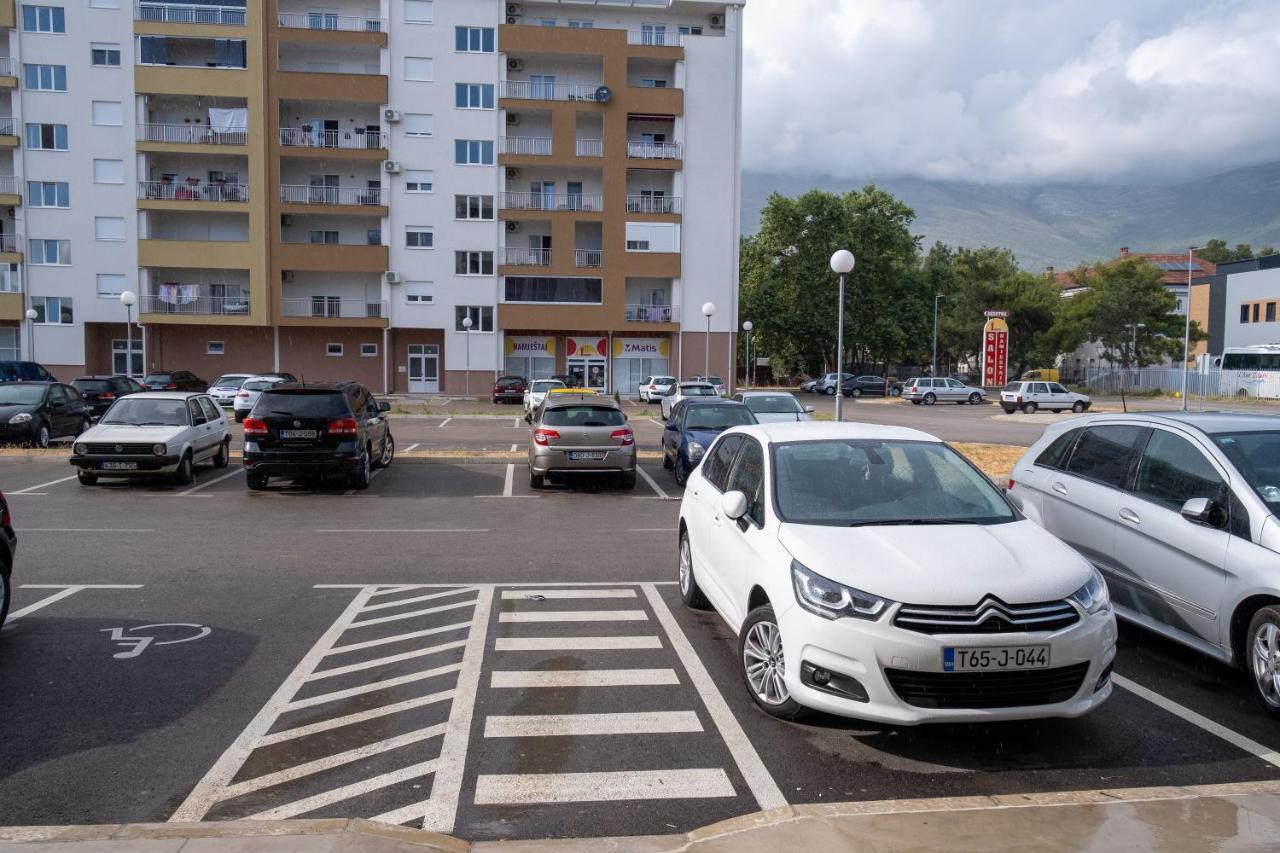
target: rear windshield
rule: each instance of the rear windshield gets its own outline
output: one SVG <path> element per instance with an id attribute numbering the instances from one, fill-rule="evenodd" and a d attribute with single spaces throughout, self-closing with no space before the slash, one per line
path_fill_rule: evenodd
<path id="1" fill-rule="evenodd" d="M 248 380 L 241 386 L 241 390 L 260 391 L 271 387 L 279 382 L 278 380 Z"/>
<path id="2" fill-rule="evenodd" d="M 112 386 L 108 380 L 100 380 L 78 379 L 71 382 L 72 386 L 83 392 L 87 391 L 92 392 L 97 392 L 110 391 Z"/>
<path id="3" fill-rule="evenodd" d="M 524 380 L 518 377 L 504 377 L 497 380 L 497 385 L 503 387 L 509 387 L 517 385 L 524 385 Z"/>
<path id="4" fill-rule="evenodd" d="M 147 383 L 169 382 L 172 374 L 150 374 L 145 377 L 143 381 Z"/>
<path id="5" fill-rule="evenodd" d="M 685 419 L 685 429 L 721 431 L 733 426 L 753 424 L 757 422 L 749 410 L 742 406 L 713 406 L 699 405 L 689 409 Z"/>
<path id="6" fill-rule="evenodd" d="M 557 388 L 564 387 L 564 383 L 557 380 L 540 380 L 534 382 L 531 387 L 531 391 L 535 393 L 544 393 L 553 388 Z"/>
<path id="7" fill-rule="evenodd" d="M 344 393 L 331 391 L 307 390 L 309 391 L 265 391 L 260 397 L 254 409 L 254 415 L 284 414 L 300 417 L 345 417 L 351 413 Z"/>
<path id="8" fill-rule="evenodd" d="M 246 379 L 244 376 L 230 375 L 220 377 L 211 384 L 211 387 L 235 387 L 239 388 Z"/>
<path id="9" fill-rule="evenodd" d="M 695 385 L 693 386 L 685 386 L 680 389 L 681 395 L 686 397 L 703 396 L 718 396 L 716 390 L 710 386 Z"/>
<path id="10" fill-rule="evenodd" d="M 543 424 L 549 426 L 598 427 L 611 426 L 623 426 L 626 422 L 625 416 L 620 410 L 609 407 L 584 405 L 578 406 L 560 407 L 549 409 L 544 413 L 542 420 Z"/>
<path id="11" fill-rule="evenodd" d="M 769 395 L 767 396 L 751 396 L 744 399 L 745 404 L 753 413 L 785 413 L 789 414 L 802 413 L 803 409 L 791 395 Z"/>
<path id="12" fill-rule="evenodd" d="M 1010 382 L 1001 390 L 1008 392 L 1015 392 L 1020 390 L 1022 382 Z"/>

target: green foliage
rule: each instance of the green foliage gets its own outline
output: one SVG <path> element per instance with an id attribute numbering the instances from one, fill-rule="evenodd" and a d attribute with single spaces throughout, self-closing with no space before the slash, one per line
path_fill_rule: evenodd
<path id="1" fill-rule="evenodd" d="M 1229 248 L 1225 240 L 1211 239 L 1206 244 L 1197 254 L 1201 259 L 1215 264 L 1234 261 L 1246 260 L 1256 257 L 1272 255 L 1276 253 L 1276 249 L 1272 247 L 1264 247 L 1256 252 L 1247 244 L 1237 244 L 1234 250 Z"/>

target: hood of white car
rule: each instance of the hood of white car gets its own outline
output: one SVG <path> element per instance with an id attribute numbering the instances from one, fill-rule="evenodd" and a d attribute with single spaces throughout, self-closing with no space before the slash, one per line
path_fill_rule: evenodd
<path id="1" fill-rule="evenodd" d="M 77 442 L 110 443 L 152 443 L 167 442 L 176 437 L 188 428 L 184 426 L 139 426 L 110 424 L 94 426 L 77 438 Z"/>
<path id="2" fill-rule="evenodd" d="M 848 527 L 782 524 L 779 534 L 780 543 L 795 559 L 817 574 L 866 592 L 899 602 L 923 605 L 974 605 L 990 594 L 1009 604 L 1041 602 L 1065 598 L 1089 581 L 1092 569 L 1082 556 L 1030 520 L 991 525 L 919 525 Z"/>

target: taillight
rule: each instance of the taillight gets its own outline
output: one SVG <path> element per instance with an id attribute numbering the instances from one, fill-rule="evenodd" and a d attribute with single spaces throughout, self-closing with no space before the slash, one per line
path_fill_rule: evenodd
<path id="1" fill-rule="evenodd" d="M 540 428 L 534 431 L 533 437 L 535 444 L 546 447 L 551 439 L 558 439 L 561 437 L 558 431 L 551 429 Z"/>
<path id="2" fill-rule="evenodd" d="M 1016 484 L 1014 479 L 1010 478 L 1007 482 L 1007 489 L 1013 489 Z"/>
<path id="3" fill-rule="evenodd" d="M 168 390 L 172 391 L 174 390 L 178 390 L 178 386 L 174 383 L 170 383 L 164 386 L 164 390 Z"/>
<path id="4" fill-rule="evenodd" d="M 358 432 L 358 422 L 353 418 L 334 419 L 327 425 L 327 432 L 332 435 L 356 435 Z"/>
<path id="5" fill-rule="evenodd" d="M 103 400 L 110 400 L 115 398 L 115 394 L 111 392 L 103 392 L 98 395 L 98 399 Z"/>
<path id="6" fill-rule="evenodd" d="M 248 398 L 250 395 L 248 391 L 241 391 L 236 394 L 237 398 Z"/>
<path id="7" fill-rule="evenodd" d="M 630 428 L 616 430 L 611 433 L 611 439 L 618 440 L 622 446 L 628 446 L 634 444 L 634 434 Z"/>
<path id="8" fill-rule="evenodd" d="M 266 423 L 258 418 L 246 417 L 243 423 L 243 431 L 245 436 L 266 436 L 268 433 L 268 428 Z"/>

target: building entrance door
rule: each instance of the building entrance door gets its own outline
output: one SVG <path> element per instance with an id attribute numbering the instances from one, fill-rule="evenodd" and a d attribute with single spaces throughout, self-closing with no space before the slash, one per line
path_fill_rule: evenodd
<path id="1" fill-rule="evenodd" d="M 439 393 L 439 345 L 409 344 L 408 349 L 408 359 L 409 393 Z"/>
<path id="2" fill-rule="evenodd" d="M 604 393 L 608 386 L 607 363 L 604 358 L 580 357 L 569 357 L 566 362 L 568 374 L 578 377 L 581 387 Z"/>

